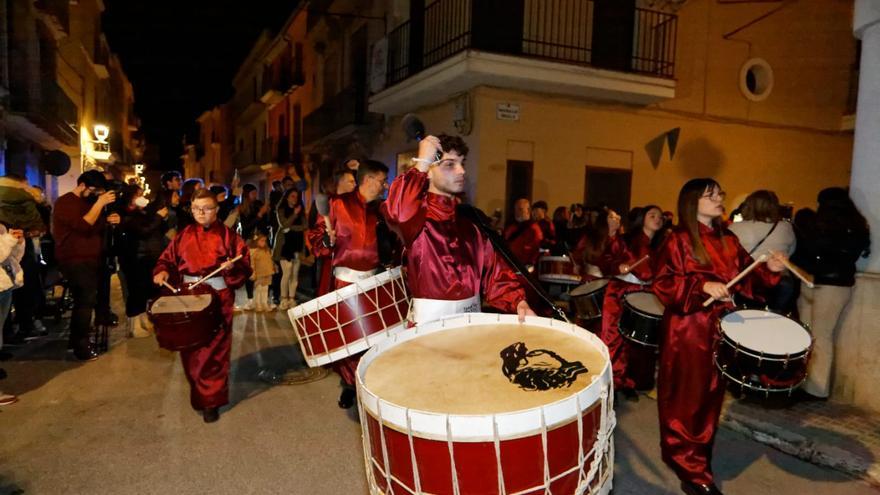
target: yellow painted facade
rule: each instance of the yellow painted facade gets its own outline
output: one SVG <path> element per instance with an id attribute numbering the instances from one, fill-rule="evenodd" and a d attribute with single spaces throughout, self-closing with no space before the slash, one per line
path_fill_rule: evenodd
<path id="1" fill-rule="evenodd" d="M 795 208 L 813 207 L 817 192 L 824 187 L 848 185 L 853 139 L 851 132 L 840 131 L 854 74 L 855 44 L 851 32 L 852 2 L 843 0 L 810 0 L 779 4 L 724 4 L 708 0 L 691 0 L 679 9 L 676 64 L 676 97 L 647 107 L 554 96 L 536 89 L 528 92 L 492 87 L 477 87 L 468 92 L 472 130 L 465 138 L 471 150 L 468 160 L 469 196 L 482 210 L 504 209 L 507 159 L 534 161 L 533 199 L 544 199 L 553 207 L 584 201 L 586 166 L 630 169 L 632 173 L 631 205 L 654 203 L 673 211 L 680 186 L 691 177 L 714 176 L 728 192 L 728 209 L 733 209 L 746 194 L 760 187 L 777 191 L 781 201 L 794 203 Z M 740 74 L 747 61 L 758 58 L 767 62 L 773 72 L 773 87 L 764 101 L 752 101 L 743 94 Z M 415 149 L 399 129 L 400 116 L 389 119 L 375 157 L 395 164 L 397 155 Z M 450 100 L 442 104 L 411 109 L 424 120 L 429 132 L 457 133 L 453 121 L 455 102 Z M 666 147 L 656 168 L 644 146 L 674 127 L 682 130 L 673 160 Z M 504 121 L 495 116 L 498 103 L 513 103 L 519 105 L 519 121 Z"/>

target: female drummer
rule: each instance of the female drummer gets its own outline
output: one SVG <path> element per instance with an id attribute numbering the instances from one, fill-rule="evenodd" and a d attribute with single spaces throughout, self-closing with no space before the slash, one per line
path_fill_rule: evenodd
<path id="1" fill-rule="evenodd" d="M 680 478 L 682 491 L 688 494 L 721 494 L 714 482 L 711 465 L 712 449 L 724 394 L 724 382 L 712 359 L 717 324 L 722 312 L 733 307 L 726 284 L 752 263 L 752 259 L 732 234 L 721 226 L 725 194 L 714 179 L 692 179 L 684 185 L 678 199 L 679 224 L 670 234 L 659 250 L 656 262 L 653 290 L 666 308 L 661 328 L 658 403 L 662 457 Z M 730 289 L 751 298 L 758 296 L 758 290 L 775 285 L 784 266 L 784 255 L 776 253 Z M 710 297 L 717 301 L 705 307 L 704 302 Z"/>
<path id="2" fill-rule="evenodd" d="M 600 270 L 607 276 L 612 276 L 607 285 L 603 302 L 602 326 L 600 336 L 604 343 L 608 346 L 612 364 L 615 390 L 619 390 L 628 399 L 637 400 L 636 388 L 648 389 L 653 388 L 653 378 L 655 362 L 653 349 L 632 344 L 621 336 L 618 326 L 622 308 L 622 299 L 626 293 L 648 290 L 646 284 L 653 279 L 652 263 L 644 258 L 648 256 L 653 257 L 654 247 L 659 243 L 653 242 L 663 225 L 662 211 L 658 206 L 650 205 L 642 208 L 637 208 L 631 213 L 625 234 L 613 235 L 599 261 Z M 630 274 L 626 281 L 615 277 Z"/>
<path id="3" fill-rule="evenodd" d="M 249 253 L 244 240 L 232 230 L 217 220 L 219 206 L 215 196 L 208 188 L 194 192 L 191 210 L 196 222 L 183 229 L 166 248 L 160 257 L 154 270 L 153 282 L 160 286 L 169 281 L 178 286 L 195 281 L 221 267 L 226 268 L 221 274 L 204 281 L 219 293 L 222 315 L 219 330 L 212 341 L 205 346 L 181 352 L 182 363 L 191 388 L 191 406 L 198 411 L 202 411 L 205 422 L 215 422 L 219 417 L 219 408 L 229 402 L 228 384 L 235 289 L 242 286 L 251 274 Z M 243 255 L 238 261 L 230 262 L 239 255 Z"/>

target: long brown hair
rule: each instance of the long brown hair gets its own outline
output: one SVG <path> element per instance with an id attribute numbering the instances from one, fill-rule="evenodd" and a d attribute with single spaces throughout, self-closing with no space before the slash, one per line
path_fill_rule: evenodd
<path id="1" fill-rule="evenodd" d="M 743 220 L 770 223 L 778 222 L 781 218 L 780 213 L 780 206 L 778 198 L 774 192 L 767 190 L 757 190 L 749 195 L 743 204 L 742 213 Z"/>
<path id="2" fill-rule="evenodd" d="M 690 238 L 692 250 L 696 259 L 702 264 L 709 264 L 709 257 L 701 239 L 697 214 L 699 200 L 706 192 L 710 192 L 717 188 L 721 189 L 718 182 L 710 178 L 699 178 L 688 181 L 681 189 L 678 200 L 678 209 L 679 227 L 686 229 Z M 717 217 L 713 222 L 720 236 L 724 236 L 721 227 L 721 218 Z"/>

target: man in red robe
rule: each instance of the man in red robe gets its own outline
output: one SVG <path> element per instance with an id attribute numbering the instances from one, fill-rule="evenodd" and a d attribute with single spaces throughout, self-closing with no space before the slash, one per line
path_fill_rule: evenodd
<path id="1" fill-rule="evenodd" d="M 526 300 L 525 292 L 508 264 L 498 257 L 492 244 L 486 236 L 470 219 L 457 214 L 458 196 L 464 191 L 465 183 L 464 161 L 468 148 L 460 137 L 442 135 L 438 137 L 427 136 L 420 143 L 416 166 L 397 178 L 391 186 L 388 199 L 383 206 L 383 213 L 391 229 L 397 233 L 403 241 L 407 254 L 407 272 L 408 282 L 413 298 L 413 323 L 423 323 L 454 313 L 480 310 L 482 302 L 503 312 L 516 313 L 523 319 L 525 315 L 534 315 Z"/>
<path id="2" fill-rule="evenodd" d="M 194 282 L 221 267 L 225 270 L 204 282 L 216 290 L 220 298 L 223 318 L 219 329 L 212 341 L 202 347 L 181 352 L 183 367 L 191 388 L 191 404 L 195 410 L 202 411 L 205 422 L 213 422 L 219 419 L 219 408 L 229 403 L 228 381 L 229 376 L 233 314 L 235 290 L 243 285 L 251 274 L 249 253 L 244 240 L 232 230 L 217 220 L 219 206 L 215 195 L 207 188 L 194 193 L 191 208 L 196 223 L 187 226 L 170 243 L 160 257 L 154 270 L 154 283 L 161 285 L 167 282 L 176 286 Z M 229 261 L 240 255 L 240 259 L 234 262 Z"/>
<path id="3" fill-rule="evenodd" d="M 509 225 L 504 232 L 504 238 L 517 261 L 525 265 L 534 266 L 538 259 L 544 238 L 541 227 L 532 217 L 531 205 L 528 199 L 520 198 L 515 202 L 514 209 L 515 222 Z"/>
<path id="4" fill-rule="evenodd" d="M 319 217 L 315 225 L 308 234 L 311 244 L 330 251 L 332 271 L 335 282 L 333 291 L 375 275 L 383 268 L 380 258 L 377 228 L 380 221 L 379 200 L 387 188 L 388 168 L 381 162 L 366 160 L 358 166 L 358 186 L 356 190 L 336 195 L 329 200 L 329 227 L 324 217 Z M 331 365 L 340 375 L 344 385 L 338 404 L 341 408 L 348 409 L 354 404 L 356 370 L 362 353 L 342 359 Z"/>
<path id="5" fill-rule="evenodd" d="M 331 262 L 332 248 L 324 243 L 322 238 L 317 238 L 319 244 L 309 244 L 313 252 L 318 259 L 320 268 L 318 272 L 319 281 L 316 296 L 321 296 L 333 290 L 335 284 L 333 280 Z M 357 184 L 354 171 L 348 168 L 333 175 L 333 182 L 335 190 L 327 196 L 331 199 L 336 196 L 349 193 L 355 190 Z"/>

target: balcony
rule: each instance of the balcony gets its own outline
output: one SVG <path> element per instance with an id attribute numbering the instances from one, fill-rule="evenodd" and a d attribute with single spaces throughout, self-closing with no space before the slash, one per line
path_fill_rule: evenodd
<path id="1" fill-rule="evenodd" d="M 21 131 L 42 144 L 46 147 L 70 147 L 79 145 L 78 122 L 78 107 L 54 81 L 44 79 L 39 86 L 28 89 L 12 87 L 11 96 L 9 122 L 13 126 L 19 127 Z"/>
<path id="2" fill-rule="evenodd" d="M 70 10 L 69 8 L 70 0 L 38 0 L 35 4 L 47 26 L 49 26 L 51 30 L 55 32 L 55 38 L 59 39 L 70 32 Z"/>
<path id="3" fill-rule="evenodd" d="M 477 2 L 473 0 L 436 0 L 427 6 L 422 17 L 414 17 L 388 34 L 386 89 L 370 97 L 370 111 L 398 115 L 418 107 L 442 102 L 456 94 L 481 85 L 529 91 L 538 87 L 545 93 L 635 104 L 647 104 L 674 97 L 675 87 L 674 75 L 677 20 L 676 15 L 635 7 L 634 0 L 567 0 L 563 2 L 547 2 L 540 0 L 511 0 L 507 2 Z"/>
<path id="4" fill-rule="evenodd" d="M 290 59 L 288 55 L 285 55 L 281 63 L 277 65 L 265 65 L 262 82 L 262 88 L 260 100 L 268 106 L 274 105 L 281 101 L 286 93 L 305 83 L 300 59 L 295 63 Z"/>
<path id="5" fill-rule="evenodd" d="M 302 129 L 303 142 L 306 146 L 322 139 L 345 133 L 349 130 L 372 123 L 379 116 L 368 113 L 366 106 L 365 89 L 353 85 L 344 89 L 339 93 L 325 102 L 322 106 L 304 117 Z"/>

